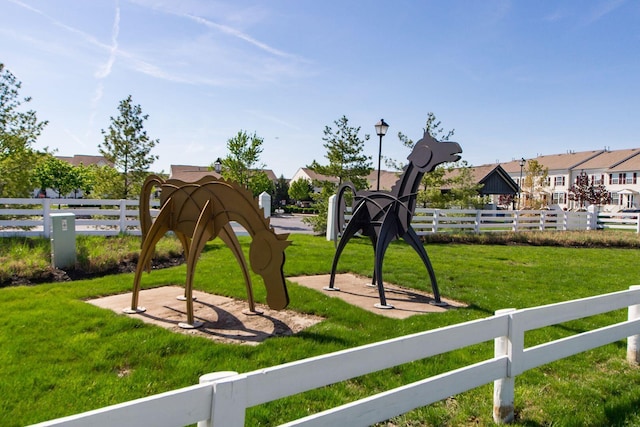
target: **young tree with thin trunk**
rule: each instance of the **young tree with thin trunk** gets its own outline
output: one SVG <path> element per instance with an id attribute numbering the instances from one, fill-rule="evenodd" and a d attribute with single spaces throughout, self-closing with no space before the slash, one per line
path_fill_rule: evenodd
<path id="1" fill-rule="evenodd" d="M 48 122 L 38 121 L 35 110 L 23 110 L 22 105 L 31 102 L 31 97 L 20 98 L 21 82 L 0 62 L 0 197 L 25 197 L 37 187 L 33 177 L 33 170 L 42 156 L 31 148 Z"/>
<path id="2" fill-rule="evenodd" d="M 104 142 L 98 146 L 100 152 L 108 161 L 112 162 L 114 166 L 121 174 L 121 192 L 115 196 L 125 199 L 138 196 L 143 181 L 148 173 L 149 168 L 158 157 L 151 154 L 151 149 L 158 144 L 159 140 L 149 138 L 143 124 L 148 119 L 148 115 L 143 114 L 141 107 L 133 104 L 132 98 L 130 94 L 126 99 L 120 101 L 118 108 L 119 116 L 111 118 L 111 124 L 107 130 L 101 130 L 104 137 Z"/>

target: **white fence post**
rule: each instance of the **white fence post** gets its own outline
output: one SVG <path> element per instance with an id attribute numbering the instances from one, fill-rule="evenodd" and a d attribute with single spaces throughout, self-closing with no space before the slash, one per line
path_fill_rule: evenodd
<path id="1" fill-rule="evenodd" d="M 481 215 L 481 210 L 477 210 L 476 213 L 476 217 L 474 230 L 475 234 L 480 233 Z"/>
<path id="2" fill-rule="evenodd" d="M 210 424 L 206 427 L 244 427 L 247 397 L 247 384 L 246 377 L 240 380 L 235 375 L 233 380 L 229 381 L 222 379 L 218 382 L 214 382 L 214 387 L 211 417 Z"/>
<path id="3" fill-rule="evenodd" d="M 515 211 L 513 216 L 512 231 L 517 233 L 518 229 L 519 211 Z"/>
<path id="4" fill-rule="evenodd" d="M 510 372 L 506 372 L 504 377 L 494 381 L 493 404 L 493 421 L 498 424 L 513 422 L 514 418 L 514 378 Z M 499 357 L 511 354 L 511 337 L 507 336 L 503 336 L 494 338 L 494 357 Z M 513 308 L 496 310 L 495 315 L 502 315 L 517 311 Z M 511 334 L 511 329 L 509 326 L 509 334 Z"/>
<path id="5" fill-rule="evenodd" d="M 119 223 L 119 230 L 121 234 L 126 234 L 127 230 L 126 225 L 126 200 L 120 200 L 119 205 L 120 212 Z"/>
<path id="6" fill-rule="evenodd" d="M 336 197 L 338 196 L 334 195 L 330 196 L 328 200 L 327 224 L 326 231 L 326 240 L 329 241 L 333 240 L 337 240 L 338 231 L 336 230 L 335 223 L 335 219 L 336 211 L 335 213 Z"/>
<path id="7" fill-rule="evenodd" d="M 628 363 L 636 365 L 640 363 L 640 335 L 635 335 L 627 338 L 627 359 Z M 636 320 L 640 318 L 640 305 L 633 305 L 628 307 L 628 321 Z M 640 290 L 640 286 L 636 285 L 634 286 L 630 286 L 630 290 Z"/>
<path id="8" fill-rule="evenodd" d="M 595 205 L 589 205 L 587 208 L 587 229 L 590 230 L 597 230 L 598 218 L 598 207 Z"/>
<path id="9" fill-rule="evenodd" d="M 268 192 L 263 192 L 258 196 L 259 206 L 259 207 L 263 209 L 264 217 L 268 219 L 271 215 L 271 197 Z"/>
<path id="10" fill-rule="evenodd" d="M 50 199 L 46 198 L 42 199 L 43 207 L 43 230 L 45 238 L 50 238 L 51 232 L 51 228 L 50 211 L 51 213 L 50 204 Z"/>
<path id="11" fill-rule="evenodd" d="M 199 379 L 199 384 L 208 383 L 212 383 L 220 379 L 225 378 L 231 376 L 237 375 L 238 373 L 234 371 L 221 371 L 219 372 L 215 372 L 203 375 Z M 209 419 L 198 422 L 197 427 L 212 427 L 212 417 Z M 213 393 L 212 404 L 213 409 L 213 400 L 215 400 L 215 393 Z"/>
<path id="12" fill-rule="evenodd" d="M 432 231 L 433 233 L 437 233 L 438 231 L 438 227 L 440 211 L 439 210 L 435 210 L 433 214 L 432 227 Z"/>

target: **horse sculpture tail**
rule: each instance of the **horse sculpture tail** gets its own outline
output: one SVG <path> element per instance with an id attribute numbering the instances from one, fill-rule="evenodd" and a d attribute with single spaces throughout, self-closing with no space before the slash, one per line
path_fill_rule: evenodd
<path id="1" fill-rule="evenodd" d="M 337 242 L 337 237 L 341 234 L 344 229 L 345 223 L 345 219 L 346 201 L 344 197 L 345 190 L 351 190 L 354 201 L 357 191 L 353 183 L 349 182 L 346 182 L 339 187 L 336 193 L 336 200 L 334 210 L 334 225 L 335 225 L 333 238 L 334 242 Z M 353 202 L 352 205 L 353 208 Z"/>
<path id="2" fill-rule="evenodd" d="M 156 175 L 149 175 L 142 186 L 139 207 L 139 215 L 141 232 L 142 236 L 140 241 L 143 242 L 151 227 L 152 223 L 150 211 L 150 202 L 151 192 L 154 186 L 161 186 L 165 181 Z M 150 260 L 145 267 L 146 272 L 151 272 L 151 263 Z"/>

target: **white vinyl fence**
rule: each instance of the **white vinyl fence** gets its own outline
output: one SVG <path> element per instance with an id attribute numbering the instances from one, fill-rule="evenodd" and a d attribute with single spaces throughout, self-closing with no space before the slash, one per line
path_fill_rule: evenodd
<path id="1" fill-rule="evenodd" d="M 441 232 L 467 232 L 474 233 L 516 231 L 560 231 L 609 229 L 632 230 L 640 234 L 640 213 L 611 212 L 599 212 L 595 206 L 586 211 L 580 212 L 553 210 L 485 210 L 463 209 L 439 209 L 417 208 L 413 217 L 411 225 L 418 235 L 423 235 Z M 334 227 L 334 211 L 335 195 L 329 201 L 329 206 L 327 222 L 327 240 L 335 240 L 336 234 Z M 350 207 L 344 214 L 347 222 L 350 218 Z"/>
<path id="2" fill-rule="evenodd" d="M 40 199 L 32 198 L 14 199 L 0 198 L 0 237 L 15 236 L 32 236 L 49 237 L 51 228 L 50 213 L 75 213 L 76 234 L 111 235 L 125 234 L 140 235 L 140 228 L 138 205 L 138 200 L 57 199 L 44 198 Z M 153 210 L 152 215 L 157 214 Z"/>
<path id="3" fill-rule="evenodd" d="M 514 420 L 514 378 L 526 370 L 628 337 L 627 344 L 627 360 L 637 365 L 640 354 L 640 286 L 633 286 L 628 290 L 555 304 L 519 310 L 511 309 L 499 310 L 494 316 L 362 346 L 242 374 L 232 372 L 216 373 L 203 376 L 200 384 L 72 416 L 38 424 L 42 426 L 138 426 L 142 425 L 165 426 L 181 426 L 198 422 L 198 426 L 235 427 L 244 426 L 246 408 L 254 406 L 384 369 L 484 342 L 494 340 L 494 357 L 475 364 L 427 378 L 284 424 L 288 426 L 321 426 L 334 425 L 365 426 L 379 422 L 494 381 L 493 419 L 500 423 Z M 525 331 L 626 308 L 628 320 L 531 347 L 524 347 Z"/>
<path id="4" fill-rule="evenodd" d="M 418 235 L 442 232 L 489 232 L 547 230 L 576 230 L 619 229 L 632 230 L 640 233 L 640 213 L 572 212 L 548 210 L 522 210 L 518 211 L 500 210 L 438 209 L 422 209 L 418 208 L 411 223 Z M 111 235 L 125 234 L 140 235 L 138 205 L 138 200 L 63 199 L 35 198 L 13 199 L 0 198 L 0 237 L 15 236 L 32 236 L 49 237 L 51 225 L 50 220 L 50 213 L 75 213 L 76 234 Z M 332 240 L 333 210 L 329 208 L 327 239 Z M 260 207 L 268 206 L 270 201 L 259 199 Z M 152 216 L 157 215 L 157 209 L 152 209 Z M 151 205 L 157 208 L 157 203 Z"/>

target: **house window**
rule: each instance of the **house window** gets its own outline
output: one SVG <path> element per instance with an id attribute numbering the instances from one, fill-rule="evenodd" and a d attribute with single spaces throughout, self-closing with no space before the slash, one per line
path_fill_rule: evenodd
<path id="1" fill-rule="evenodd" d="M 556 176 L 554 179 L 554 186 L 564 186 L 565 184 L 565 176 Z"/>
<path id="2" fill-rule="evenodd" d="M 602 175 L 591 175 L 590 178 L 593 185 L 599 185 L 604 184 L 604 176 Z"/>
<path id="3" fill-rule="evenodd" d="M 611 192 L 610 195 L 611 201 L 611 205 L 621 205 L 621 195 L 615 192 Z"/>
<path id="4" fill-rule="evenodd" d="M 610 177 L 610 184 L 619 184 L 620 182 L 620 175 L 622 174 L 611 174 Z"/>
<path id="5" fill-rule="evenodd" d="M 554 192 L 552 196 L 552 204 L 566 204 L 566 193 L 562 192 Z"/>

